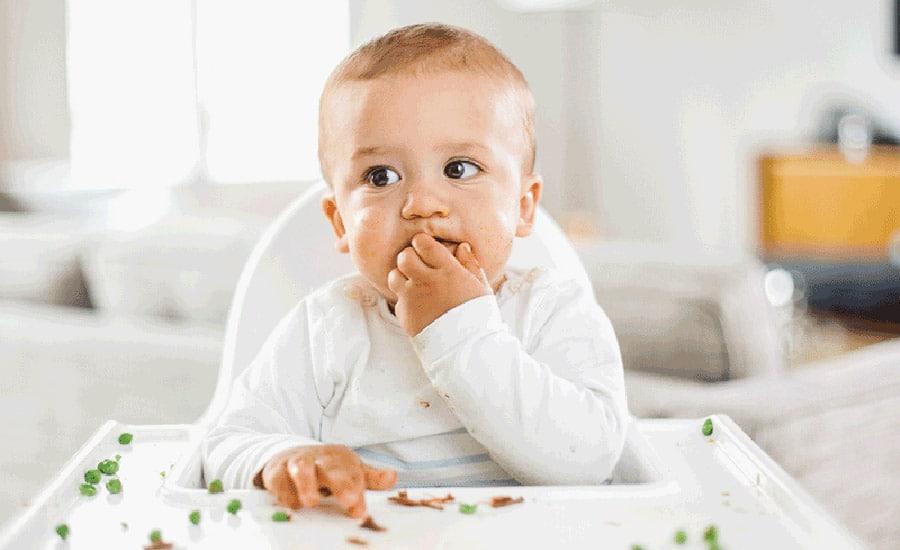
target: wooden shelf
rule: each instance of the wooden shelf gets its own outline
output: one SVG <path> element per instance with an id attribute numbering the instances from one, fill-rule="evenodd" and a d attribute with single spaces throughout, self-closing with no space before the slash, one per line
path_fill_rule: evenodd
<path id="1" fill-rule="evenodd" d="M 847 161 L 836 147 L 820 147 L 797 153 L 777 153 L 763 155 L 760 159 L 760 246 L 762 255 L 767 257 L 824 259 L 837 261 L 858 260 L 888 261 L 891 240 L 900 234 L 900 147 L 875 147 L 864 161 L 857 163 Z"/>

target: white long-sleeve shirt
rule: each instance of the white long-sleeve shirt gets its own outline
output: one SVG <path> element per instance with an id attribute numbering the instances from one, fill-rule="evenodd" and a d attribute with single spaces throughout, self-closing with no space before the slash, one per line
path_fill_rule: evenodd
<path id="1" fill-rule="evenodd" d="M 205 479 L 221 479 L 227 488 L 251 488 L 254 476 L 274 454 L 291 447 L 323 443 L 342 444 L 355 449 L 366 463 L 398 470 L 398 486 L 549 484 L 595 484 L 607 479 L 621 452 L 628 420 L 620 352 L 611 324 L 587 289 L 548 270 L 534 270 L 524 274 L 510 273 L 496 296 L 482 296 L 451 309 L 412 339 L 405 333 L 383 298 L 358 274 L 337 280 L 301 300 L 279 324 L 253 364 L 235 380 L 226 410 L 211 430 L 204 445 Z"/>

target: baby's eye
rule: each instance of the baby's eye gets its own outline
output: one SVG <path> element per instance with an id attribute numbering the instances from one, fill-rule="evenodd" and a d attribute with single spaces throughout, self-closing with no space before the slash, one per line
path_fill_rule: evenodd
<path id="1" fill-rule="evenodd" d="M 448 163 L 444 168 L 444 175 L 452 179 L 465 179 L 473 176 L 481 171 L 480 167 L 473 163 L 468 161 L 456 160 Z"/>
<path id="2" fill-rule="evenodd" d="M 399 181 L 401 176 L 395 171 L 386 167 L 375 167 L 366 172 L 365 180 L 370 184 L 376 187 L 385 187 Z"/>

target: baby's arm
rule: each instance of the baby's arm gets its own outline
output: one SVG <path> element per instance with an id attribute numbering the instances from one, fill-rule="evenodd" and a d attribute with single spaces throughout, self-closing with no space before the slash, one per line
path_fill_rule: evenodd
<path id="1" fill-rule="evenodd" d="M 588 291 L 573 281 L 549 282 L 539 280 L 523 292 L 534 292 L 529 309 L 533 324 L 527 350 L 501 319 L 499 307 L 493 296 L 479 297 L 445 313 L 412 340 L 426 372 L 439 393 L 472 436 L 486 447 L 494 460 L 519 481 L 528 484 L 597 484 L 608 477 L 621 452 L 628 420 L 620 354 L 611 325 Z"/>
<path id="2" fill-rule="evenodd" d="M 387 489 L 396 481 L 396 472 L 375 470 L 362 463 L 356 453 L 344 446 L 321 444 L 316 438 L 316 425 L 323 409 L 318 395 L 329 394 L 330 388 L 317 386 L 309 359 L 305 311 L 301 308 L 280 324 L 256 361 L 235 381 L 226 408 L 208 434 L 203 446 L 205 476 L 207 480 L 221 479 L 226 488 L 249 488 L 254 486 L 268 490 L 280 504 L 293 508 L 316 505 L 320 489 L 328 490 L 355 518 L 365 513 L 364 489 Z"/>

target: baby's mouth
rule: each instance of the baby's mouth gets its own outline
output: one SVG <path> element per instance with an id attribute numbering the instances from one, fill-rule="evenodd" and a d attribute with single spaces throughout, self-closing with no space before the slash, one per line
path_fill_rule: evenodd
<path id="1" fill-rule="evenodd" d="M 447 240 L 440 238 L 434 237 L 434 239 L 445 247 L 455 256 L 457 250 L 460 243 L 455 241 Z"/>

